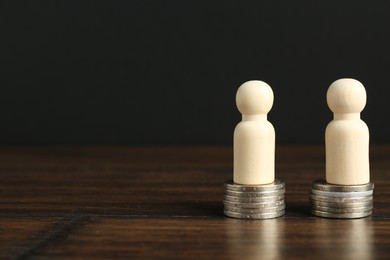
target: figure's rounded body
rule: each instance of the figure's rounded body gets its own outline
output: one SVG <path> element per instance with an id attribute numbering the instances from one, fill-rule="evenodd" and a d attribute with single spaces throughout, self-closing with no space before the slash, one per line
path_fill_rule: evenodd
<path id="1" fill-rule="evenodd" d="M 265 184 L 274 182 L 275 176 L 274 164 L 275 152 L 275 133 L 274 128 L 271 123 L 265 120 L 259 121 L 241 121 L 236 127 L 234 133 L 234 182 L 240 184 Z"/>
<path id="2" fill-rule="evenodd" d="M 328 183 L 342 185 L 358 185 L 368 183 L 370 182 L 369 167 L 369 131 L 367 125 L 362 120 L 359 119 L 355 120 L 334 120 L 329 123 L 326 129 L 325 136 L 326 144 L 326 179 Z"/>

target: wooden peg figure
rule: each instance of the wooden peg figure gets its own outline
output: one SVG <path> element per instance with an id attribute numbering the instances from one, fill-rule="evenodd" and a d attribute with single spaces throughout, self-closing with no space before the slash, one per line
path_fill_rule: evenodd
<path id="1" fill-rule="evenodd" d="M 326 154 L 326 181 L 331 184 L 342 185 L 356 185 L 365 184 L 370 182 L 369 160 L 369 130 L 365 122 L 360 119 L 360 113 L 366 105 L 366 92 L 364 87 L 359 81 L 352 79 L 340 79 L 331 84 L 327 92 L 327 104 L 334 114 L 334 118 L 328 125 L 325 132 Z"/>
<path id="2" fill-rule="evenodd" d="M 274 164 L 275 156 L 275 133 L 273 125 L 267 119 L 267 114 L 270 110 L 273 104 L 274 96 L 271 87 L 265 82 L 253 80 L 246 82 L 239 87 L 236 96 L 236 102 L 238 110 L 242 113 L 242 121 L 236 127 L 234 131 L 234 182 L 238 184 L 255 185 L 273 183 L 275 178 Z"/>

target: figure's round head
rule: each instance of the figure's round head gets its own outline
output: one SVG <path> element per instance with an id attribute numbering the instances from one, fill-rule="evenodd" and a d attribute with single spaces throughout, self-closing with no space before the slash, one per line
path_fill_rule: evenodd
<path id="1" fill-rule="evenodd" d="M 366 104 L 366 92 L 364 86 L 358 81 L 354 79 L 344 78 L 346 79 L 340 79 L 332 83 L 329 88 L 327 92 L 327 102 L 329 107 L 333 112 L 338 114 L 347 113 L 360 113 L 364 108 Z"/>
<path id="2" fill-rule="evenodd" d="M 265 114 L 269 112 L 272 107 L 274 98 L 273 92 L 270 86 L 266 83 L 262 81 L 252 80 L 253 81 L 248 81 L 241 85 L 238 90 L 236 94 L 236 102 L 238 110 L 243 114 L 248 115 L 261 114 Z"/>

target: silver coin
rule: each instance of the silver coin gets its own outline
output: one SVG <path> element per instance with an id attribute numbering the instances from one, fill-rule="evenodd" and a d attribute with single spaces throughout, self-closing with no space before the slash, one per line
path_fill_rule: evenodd
<path id="1" fill-rule="evenodd" d="M 350 208 L 365 207 L 374 205 L 372 200 L 361 202 L 346 202 L 342 203 L 336 202 L 329 202 L 319 201 L 311 199 L 310 202 L 312 205 L 317 206 L 325 207 L 342 208 Z"/>
<path id="2" fill-rule="evenodd" d="M 310 194 L 310 198 L 317 201 L 331 202 L 342 203 L 360 203 L 373 200 L 373 196 L 353 197 L 333 197 L 321 196 L 313 194 Z"/>
<path id="3" fill-rule="evenodd" d="M 275 207 L 281 205 L 282 205 L 280 201 L 276 201 L 275 203 L 242 203 L 232 202 L 224 200 L 223 203 L 226 206 L 240 208 L 247 208 L 255 209 L 267 207 Z M 284 204 L 284 201 L 283 202 Z"/>
<path id="4" fill-rule="evenodd" d="M 261 197 L 239 197 L 226 194 L 223 196 L 229 200 L 231 198 L 247 198 L 256 199 L 258 202 L 255 203 L 263 203 L 272 202 L 280 200 L 284 200 L 284 194 L 275 196 Z"/>
<path id="5" fill-rule="evenodd" d="M 232 212 L 224 210 L 224 214 L 227 216 L 234 218 L 245 219 L 266 219 L 279 217 L 283 215 L 284 215 L 285 211 L 283 210 L 271 213 L 260 213 L 254 214 L 242 213 Z"/>
<path id="6" fill-rule="evenodd" d="M 371 182 L 366 184 L 358 185 L 336 185 L 327 183 L 325 179 L 319 179 L 321 180 L 317 180 L 313 181 L 312 186 L 313 189 L 318 190 L 332 192 L 357 192 L 373 190 L 374 188 L 374 183 Z"/>
<path id="7" fill-rule="evenodd" d="M 259 185 L 246 185 L 236 184 L 231 180 L 225 182 L 225 189 L 228 190 L 244 192 L 254 192 L 273 191 L 283 189 L 285 188 L 285 183 L 277 179 L 272 183 L 271 184 Z"/>
<path id="8" fill-rule="evenodd" d="M 283 195 L 285 192 L 284 188 L 280 190 L 274 191 L 270 191 L 252 192 L 243 192 L 237 191 L 225 190 L 225 194 L 232 196 L 241 197 L 267 197 Z"/>
<path id="9" fill-rule="evenodd" d="M 280 211 L 285 209 L 285 204 L 281 204 L 281 205 L 270 207 L 254 208 L 256 209 L 248 208 L 232 207 L 224 205 L 224 210 L 232 212 L 242 213 L 249 214 L 256 213 L 254 214 L 264 213 L 268 213 L 273 212 Z"/>
<path id="10" fill-rule="evenodd" d="M 325 212 L 332 213 L 359 213 L 369 211 L 373 209 L 373 206 L 362 207 L 352 208 L 334 208 L 330 207 L 316 206 L 312 205 L 312 209 Z"/>
<path id="11" fill-rule="evenodd" d="M 227 201 L 242 203 L 272 203 L 275 201 L 284 201 L 284 195 L 280 196 L 268 197 L 239 197 L 227 195 L 225 195 L 224 198 Z"/>
<path id="12" fill-rule="evenodd" d="M 311 212 L 314 215 L 327 218 L 343 218 L 350 219 L 357 218 L 361 218 L 369 216 L 372 214 L 372 210 L 362 212 L 358 213 L 332 213 L 320 211 L 312 209 Z"/>
<path id="13" fill-rule="evenodd" d="M 354 197 L 359 197 L 372 196 L 373 192 L 373 190 L 357 192 L 338 192 L 324 191 L 312 189 L 312 193 L 316 195 L 330 197 L 349 197 L 347 198 Z"/>

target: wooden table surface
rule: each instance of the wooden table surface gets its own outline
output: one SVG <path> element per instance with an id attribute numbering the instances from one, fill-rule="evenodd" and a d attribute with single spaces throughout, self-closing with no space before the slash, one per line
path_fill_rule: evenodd
<path id="1" fill-rule="evenodd" d="M 374 203 L 374 213 L 370 218 L 351 220 L 324 219 L 310 215 L 308 197 L 312 180 L 324 177 L 324 148 L 320 146 L 277 146 L 276 163 L 276 176 L 286 182 L 286 215 L 280 218 L 269 220 L 240 220 L 224 217 L 223 212 L 223 182 L 232 178 L 232 147 L 25 147 L 0 147 L 0 170 L 1 174 L 0 191 L 0 259 L 7 259 L 121 259 L 165 258 L 250 259 L 366 259 L 390 259 L 390 145 L 373 146 L 371 148 L 371 178 L 375 182 Z"/>

